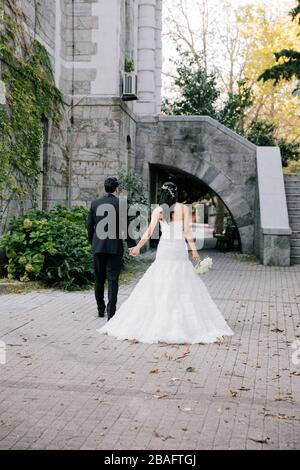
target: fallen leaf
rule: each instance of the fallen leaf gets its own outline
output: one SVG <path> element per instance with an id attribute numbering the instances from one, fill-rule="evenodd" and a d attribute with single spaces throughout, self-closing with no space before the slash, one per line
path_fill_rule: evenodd
<path id="1" fill-rule="evenodd" d="M 173 360 L 173 356 L 166 352 L 165 351 L 164 355 L 166 358 L 166 359 L 170 361 L 171 360 Z"/>
<path id="2" fill-rule="evenodd" d="M 266 411 L 263 413 L 265 417 L 272 418 L 274 418 L 282 420 L 291 420 L 300 421 L 300 418 L 296 418 L 295 415 L 291 415 L 291 416 L 280 413 L 276 415 L 269 413 Z"/>
<path id="3" fill-rule="evenodd" d="M 244 386 L 242 386 L 237 390 L 244 391 L 248 391 L 251 389 Z"/>
<path id="4" fill-rule="evenodd" d="M 279 394 L 274 396 L 274 400 L 277 401 L 288 401 L 292 402 L 293 400 L 292 394 L 291 393 L 287 393 L 286 396 Z"/>
<path id="5" fill-rule="evenodd" d="M 185 432 L 188 431 L 188 428 L 184 427 L 182 427 L 181 430 Z"/>
<path id="6" fill-rule="evenodd" d="M 154 374 L 159 372 L 159 369 L 158 368 L 154 368 L 150 370 L 149 373 Z"/>
<path id="7" fill-rule="evenodd" d="M 248 439 L 253 441 L 257 443 L 266 444 L 267 444 L 270 439 L 269 437 L 258 439 L 249 437 Z"/>
<path id="8" fill-rule="evenodd" d="M 180 355 L 175 359 L 176 361 L 185 357 L 189 354 L 190 354 L 190 348 L 188 347 L 187 346 L 181 355 Z"/>
<path id="9" fill-rule="evenodd" d="M 296 376 L 300 376 L 300 371 L 292 371 L 291 370 L 290 375 Z"/>
<path id="10" fill-rule="evenodd" d="M 284 332 L 284 330 L 277 327 L 276 328 L 271 330 L 273 332 L 280 333 Z"/>
<path id="11" fill-rule="evenodd" d="M 186 372 L 190 372 L 191 373 L 196 371 L 197 370 L 193 367 L 188 367 L 186 370 Z"/>
<path id="12" fill-rule="evenodd" d="M 244 378 L 244 376 L 242 375 L 240 375 L 232 373 L 225 373 L 225 376 L 230 376 L 240 378 Z"/>
<path id="13" fill-rule="evenodd" d="M 278 394 L 279 395 L 275 395 L 274 398 L 275 401 L 283 401 L 284 399 L 284 397 L 282 395 Z"/>
<path id="14" fill-rule="evenodd" d="M 174 437 L 170 435 L 166 436 L 163 435 L 158 433 L 159 432 L 155 431 L 154 432 L 155 437 L 159 438 L 163 441 L 165 441 L 169 439 L 175 439 Z"/>
<path id="15" fill-rule="evenodd" d="M 232 389 L 229 390 L 232 397 L 236 397 L 237 395 L 237 391 L 236 391 Z"/>
<path id="16" fill-rule="evenodd" d="M 169 395 L 165 393 L 166 394 L 157 395 L 153 395 L 154 398 L 159 399 L 163 399 L 168 397 Z"/>

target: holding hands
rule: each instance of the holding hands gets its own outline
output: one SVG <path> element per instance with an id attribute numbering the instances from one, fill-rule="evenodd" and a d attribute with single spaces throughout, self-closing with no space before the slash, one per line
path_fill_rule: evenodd
<path id="1" fill-rule="evenodd" d="M 139 249 L 136 245 L 135 247 L 129 249 L 129 253 L 130 255 L 135 257 L 139 255 L 140 253 L 140 247 Z"/>

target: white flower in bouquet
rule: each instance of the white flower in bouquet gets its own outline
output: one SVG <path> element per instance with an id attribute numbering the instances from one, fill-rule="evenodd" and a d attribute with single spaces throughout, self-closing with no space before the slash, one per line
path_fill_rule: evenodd
<path id="1" fill-rule="evenodd" d="M 197 274 L 202 274 L 206 272 L 210 269 L 212 268 L 213 263 L 211 258 L 209 257 L 207 257 L 195 266 L 195 270 Z"/>

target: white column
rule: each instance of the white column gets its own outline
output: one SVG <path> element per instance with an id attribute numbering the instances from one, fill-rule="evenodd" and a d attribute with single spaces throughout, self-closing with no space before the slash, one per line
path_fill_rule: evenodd
<path id="1" fill-rule="evenodd" d="M 155 48 L 156 26 L 156 0 L 139 0 L 138 31 L 138 96 L 138 100 L 135 104 L 135 113 L 142 115 L 152 115 L 156 114 L 156 100 L 155 93 L 156 89 L 155 76 L 156 67 L 155 62 Z"/>
<path id="2" fill-rule="evenodd" d="M 138 22 L 139 16 L 138 18 L 139 12 L 139 0 L 133 0 L 133 58 L 136 70 L 137 70 L 138 58 Z"/>
<path id="3" fill-rule="evenodd" d="M 162 74 L 162 0 L 156 0 L 156 27 L 155 44 L 156 48 L 155 49 L 155 87 L 156 109 L 156 113 L 159 114 L 161 113 L 161 102 Z"/>
<path id="4" fill-rule="evenodd" d="M 93 65 L 96 67 L 97 73 L 96 81 L 92 82 L 92 94 L 97 94 L 112 97 L 120 95 L 120 52 L 121 18 L 121 5 L 120 0 L 100 0 L 92 3 L 92 11 L 94 16 L 98 16 L 99 20 L 98 29 L 93 30 L 93 40 L 97 45 L 97 53 L 93 58 Z"/>
<path id="5" fill-rule="evenodd" d="M 61 17 L 62 19 L 61 5 L 60 0 L 55 0 L 55 81 L 56 85 L 59 89 L 60 85 L 61 69 L 61 46 L 62 42 L 61 37 Z"/>

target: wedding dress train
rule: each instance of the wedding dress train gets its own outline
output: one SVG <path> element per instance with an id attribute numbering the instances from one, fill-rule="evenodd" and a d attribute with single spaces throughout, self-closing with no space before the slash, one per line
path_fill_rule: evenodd
<path id="1" fill-rule="evenodd" d="M 160 221 L 162 234 L 158 246 L 155 260 L 134 288 L 129 296 L 116 312 L 113 318 L 97 331 L 101 333 L 106 333 L 121 340 L 127 339 L 139 341 L 145 343 L 155 343 L 159 342 L 177 344 L 212 343 L 225 336 L 232 336 L 233 332 L 227 324 L 220 311 L 210 296 L 209 292 L 201 278 L 195 271 L 194 267 L 188 257 L 188 251 L 183 232 L 183 220 L 174 220 L 170 224 L 165 221 Z"/>

